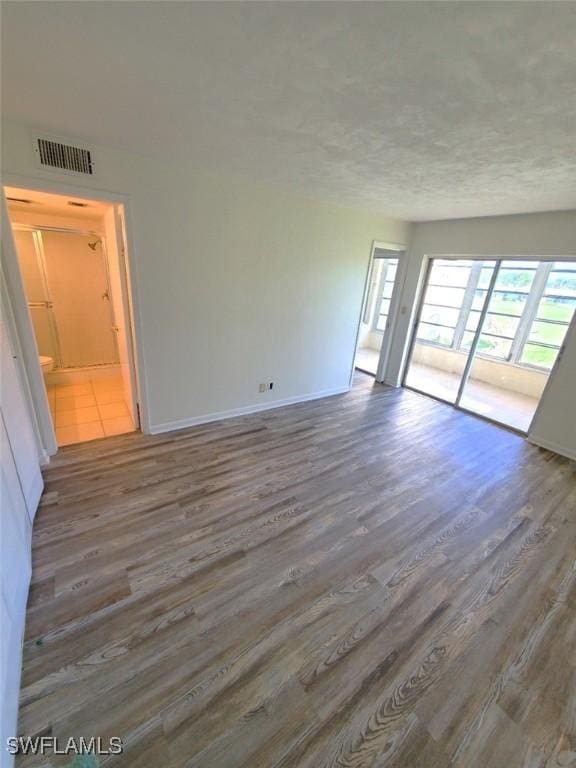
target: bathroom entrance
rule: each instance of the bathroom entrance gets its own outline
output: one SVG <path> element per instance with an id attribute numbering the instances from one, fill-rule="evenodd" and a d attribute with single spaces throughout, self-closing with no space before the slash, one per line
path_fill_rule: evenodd
<path id="1" fill-rule="evenodd" d="M 139 428 L 133 360 L 128 288 L 124 254 L 121 207 L 115 204 L 7 187 L 5 191 L 22 280 L 35 337 L 57 442 L 59 446 L 130 432 Z"/>

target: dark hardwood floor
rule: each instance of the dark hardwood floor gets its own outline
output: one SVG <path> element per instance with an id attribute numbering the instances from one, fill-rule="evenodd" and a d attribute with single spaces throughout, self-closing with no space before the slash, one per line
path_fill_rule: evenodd
<path id="1" fill-rule="evenodd" d="M 45 472 L 46 487 L 34 532 L 34 565 L 24 655 L 20 732 L 29 735 L 122 737 L 124 755 L 101 759 L 101 765 L 155 768 L 316 768 L 365 766 L 495 768 L 576 766 L 576 464 L 530 445 L 516 435 L 414 393 L 386 388 L 361 375 L 350 394 L 154 437 L 132 434 L 64 448 Z M 47 765 L 47 758 L 20 758 L 19 765 Z"/>

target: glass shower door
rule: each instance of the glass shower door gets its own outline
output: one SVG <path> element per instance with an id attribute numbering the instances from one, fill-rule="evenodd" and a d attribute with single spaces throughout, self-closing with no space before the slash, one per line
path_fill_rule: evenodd
<path id="1" fill-rule="evenodd" d="M 51 301 L 45 277 L 38 238 L 38 233 L 29 229 L 22 229 L 14 228 L 13 233 L 29 310 L 35 333 L 39 355 L 51 357 L 59 366 L 59 348 Z"/>
<path id="2" fill-rule="evenodd" d="M 118 359 L 106 263 L 101 239 L 97 236 L 71 232 L 49 231 L 44 230 L 40 234 L 46 269 L 48 287 L 52 301 L 60 348 L 61 367 L 78 367 L 94 365 L 116 363 Z"/>

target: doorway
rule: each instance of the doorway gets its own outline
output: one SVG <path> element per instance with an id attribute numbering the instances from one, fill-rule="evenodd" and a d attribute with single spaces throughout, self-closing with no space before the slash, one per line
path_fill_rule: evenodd
<path id="1" fill-rule="evenodd" d="M 527 433 L 553 367 L 559 355 L 576 307 L 576 260 L 514 259 L 434 258 L 429 261 L 424 291 L 412 340 L 409 360 L 404 379 L 405 386 L 521 432 Z"/>
<path id="2" fill-rule="evenodd" d="M 61 446 L 135 431 L 139 426 L 128 286 L 122 225 L 122 207 L 117 204 L 5 186 L 8 209 L 22 282 L 35 338 L 57 444 Z"/>
<path id="3" fill-rule="evenodd" d="M 375 245 L 373 249 L 363 307 L 354 363 L 355 369 L 373 376 L 378 380 L 382 379 L 398 301 L 400 279 L 403 263 L 404 250 L 394 246 Z"/>

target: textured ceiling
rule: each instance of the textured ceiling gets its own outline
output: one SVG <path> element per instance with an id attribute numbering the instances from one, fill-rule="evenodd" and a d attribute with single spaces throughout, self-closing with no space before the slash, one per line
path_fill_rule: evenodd
<path id="1" fill-rule="evenodd" d="M 576 3 L 561 2 L 314 2 L 310 3 L 58 2 L 3 2 L 3 110 L 7 117 L 108 145 L 126 147 L 137 152 L 186 152 L 195 165 L 278 184 L 306 195 L 415 220 L 576 208 Z"/>

